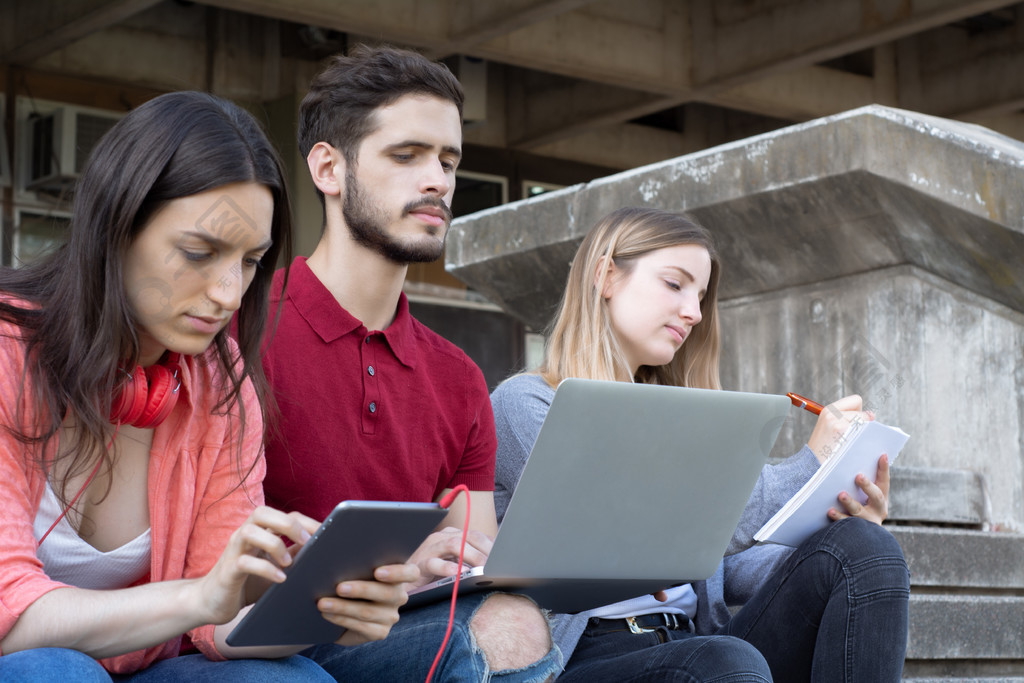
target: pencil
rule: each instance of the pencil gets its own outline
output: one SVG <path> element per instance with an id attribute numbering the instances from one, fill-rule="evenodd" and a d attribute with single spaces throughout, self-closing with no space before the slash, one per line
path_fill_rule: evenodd
<path id="1" fill-rule="evenodd" d="M 790 391 L 787 395 L 795 406 L 803 408 L 816 415 L 820 415 L 824 406 L 812 400 L 791 392 Z"/>

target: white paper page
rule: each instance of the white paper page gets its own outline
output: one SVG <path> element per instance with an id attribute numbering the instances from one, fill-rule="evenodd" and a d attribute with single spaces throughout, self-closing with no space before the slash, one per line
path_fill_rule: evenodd
<path id="1" fill-rule="evenodd" d="M 864 496 L 855 482 L 856 475 L 861 472 L 872 481 L 876 478 L 878 458 L 884 453 L 888 454 L 890 464 L 896 459 L 909 436 L 899 429 L 871 420 L 849 435 L 844 447 L 829 459 L 825 464 L 778 513 L 755 534 L 754 540 L 797 546 L 812 534 L 831 523 L 826 513 L 830 507 L 840 507 L 837 497 L 842 490 L 864 501 Z"/>

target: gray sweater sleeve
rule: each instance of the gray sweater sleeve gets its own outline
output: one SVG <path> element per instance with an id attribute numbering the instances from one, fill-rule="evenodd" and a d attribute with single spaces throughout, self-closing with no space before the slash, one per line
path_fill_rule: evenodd
<path id="1" fill-rule="evenodd" d="M 495 420 L 498 443 L 496 458 L 495 483 L 495 506 L 499 525 L 503 518 L 553 398 L 554 390 L 538 375 L 518 375 L 507 380 L 497 387 L 491 397 Z M 562 654 L 563 667 L 570 657 L 589 619 L 584 615 L 550 614 L 553 641 Z"/>
<path id="2" fill-rule="evenodd" d="M 810 448 L 805 445 L 798 453 L 776 464 L 766 465 L 759 476 L 726 552 L 727 557 L 754 545 L 753 535 L 812 477 L 819 467 L 819 463 Z"/>
<path id="3" fill-rule="evenodd" d="M 518 375 L 507 380 L 497 387 L 491 397 L 495 420 L 498 445 L 496 459 L 494 499 L 498 522 L 502 520 L 549 408 L 555 391 L 538 375 Z"/>

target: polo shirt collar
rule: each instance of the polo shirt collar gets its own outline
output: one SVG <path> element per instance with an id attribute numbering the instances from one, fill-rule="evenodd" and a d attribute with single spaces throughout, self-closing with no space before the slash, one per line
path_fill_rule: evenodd
<path id="1" fill-rule="evenodd" d="M 309 268 L 305 257 L 298 257 L 294 261 L 289 273 L 286 295 L 299 313 L 324 342 L 329 343 L 362 327 L 361 323 L 341 307 L 330 292 Z"/>
<path id="2" fill-rule="evenodd" d="M 306 257 L 297 257 L 290 270 L 286 295 L 298 312 L 326 344 L 351 333 L 367 334 L 365 326 L 340 305 L 331 293 L 308 267 Z M 414 337 L 413 322 L 405 292 L 400 295 L 394 321 L 382 334 L 399 362 L 411 368 L 415 366 L 417 348 Z"/>
<path id="3" fill-rule="evenodd" d="M 391 324 L 383 333 L 390 347 L 398 360 L 404 365 L 410 368 L 415 368 L 419 348 L 414 337 L 413 318 L 409 310 L 408 300 L 406 294 L 402 292 L 397 306 L 395 318 Z"/>

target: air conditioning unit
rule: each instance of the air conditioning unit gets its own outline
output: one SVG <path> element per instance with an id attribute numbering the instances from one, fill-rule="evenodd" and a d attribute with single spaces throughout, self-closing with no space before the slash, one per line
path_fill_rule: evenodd
<path id="1" fill-rule="evenodd" d="M 119 119 L 121 115 L 115 113 L 72 106 L 62 106 L 46 114 L 29 116 L 26 127 L 26 189 L 39 192 L 59 192 L 69 188 L 78 178 L 92 149 L 99 140 Z"/>

